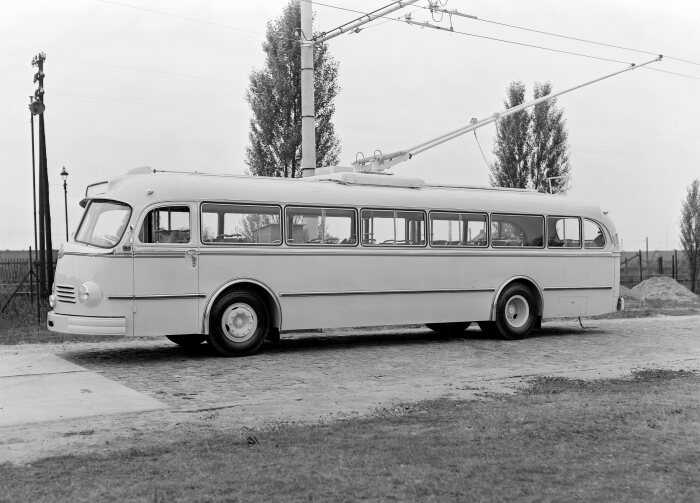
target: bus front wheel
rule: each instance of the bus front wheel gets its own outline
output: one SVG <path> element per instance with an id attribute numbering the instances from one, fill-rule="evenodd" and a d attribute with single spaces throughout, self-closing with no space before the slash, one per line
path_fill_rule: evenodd
<path id="1" fill-rule="evenodd" d="M 495 321 L 495 325 L 502 337 L 509 340 L 521 339 L 527 337 L 534 327 L 537 321 L 536 306 L 536 302 L 532 291 L 528 288 L 520 284 L 516 283 L 507 287 L 500 296 L 496 304 Z"/>
<path id="2" fill-rule="evenodd" d="M 227 356 L 244 356 L 252 354 L 257 351 L 264 341 L 270 329 L 270 316 L 266 305 L 260 297 L 252 292 L 244 290 L 236 290 L 226 294 L 217 301 L 212 310 L 208 342 L 221 354 Z"/>

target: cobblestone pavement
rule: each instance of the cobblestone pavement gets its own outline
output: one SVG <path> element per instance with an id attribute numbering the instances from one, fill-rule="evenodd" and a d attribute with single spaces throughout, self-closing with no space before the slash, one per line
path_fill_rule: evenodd
<path id="1" fill-rule="evenodd" d="M 221 358 L 205 345 L 189 350 L 175 346 L 166 339 L 130 339 L 114 342 L 0 347 L 0 355 L 21 352 L 50 352 L 169 405 L 167 411 L 75 421 L 69 424 L 29 425 L 12 430 L 0 428 L 0 446 L 13 447 L 6 459 L 21 460 L 60 451 L 60 447 L 103 444 L 117 438 L 146 438 L 196 428 L 258 428 L 280 421 L 317 421 L 366 413 L 381 407 L 390 408 L 399 403 L 439 397 L 469 398 L 482 393 L 512 389 L 532 375 L 559 375 L 588 378 L 620 376 L 642 368 L 700 369 L 700 316 L 686 316 L 607 320 L 584 320 L 585 330 L 574 320 L 545 322 L 542 331 L 525 341 L 507 341 L 485 338 L 475 326 L 459 337 L 437 335 L 426 329 L 341 330 L 323 333 L 285 334 L 279 346 L 265 345 L 261 353 L 247 358 Z"/>

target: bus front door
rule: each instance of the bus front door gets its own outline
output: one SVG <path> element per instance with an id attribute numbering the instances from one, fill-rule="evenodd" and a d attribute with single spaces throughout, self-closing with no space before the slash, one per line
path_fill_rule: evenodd
<path id="1" fill-rule="evenodd" d="M 149 211 L 142 223 L 140 232 L 134 242 L 133 262 L 134 308 L 134 335 L 174 335 L 199 333 L 199 251 L 193 240 L 191 208 L 187 205 L 159 207 Z"/>

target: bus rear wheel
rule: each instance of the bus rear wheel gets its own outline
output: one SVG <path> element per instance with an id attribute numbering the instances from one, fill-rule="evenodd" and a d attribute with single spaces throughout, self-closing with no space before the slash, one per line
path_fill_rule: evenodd
<path id="1" fill-rule="evenodd" d="M 183 347 L 193 348 L 198 346 L 206 340 L 206 335 L 197 334 L 189 335 L 166 335 L 167 339 L 176 344 Z"/>
<path id="2" fill-rule="evenodd" d="M 245 356 L 255 353 L 263 343 L 270 329 L 270 318 L 267 306 L 259 296 L 252 292 L 244 290 L 235 290 L 226 294 L 217 301 L 212 310 L 208 342 L 221 354 L 227 356 Z"/>
<path id="3" fill-rule="evenodd" d="M 438 333 L 442 333 L 452 335 L 456 335 L 460 334 L 466 330 L 470 326 L 470 322 L 454 322 L 450 323 L 430 323 L 425 325 L 433 331 Z"/>
<path id="4" fill-rule="evenodd" d="M 528 336 L 537 323 L 536 304 L 535 298 L 531 290 L 523 285 L 516 283 L 507 287 L 500 296 L 496 304 L 495 321 L 495 325 L 501 335 L 504 339 L 511 340 L 522 339 Z"/>

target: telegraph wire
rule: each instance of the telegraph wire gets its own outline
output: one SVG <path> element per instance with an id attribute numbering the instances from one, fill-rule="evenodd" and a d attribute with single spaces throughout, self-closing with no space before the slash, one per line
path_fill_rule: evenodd
<path id="1" fill-rule="evenodd" d="M 645 67 L 645 69 L 669 74 L 695 80 L 700 80 L 700 77 L 688 75 L 686 74 L 664 70 L 656 68 L 653 68 Z"/>
<path id="2" fill-rule="evenodd" d="M 171 13 L 124 3 L 113 0 L 96 0 L 103 3 L 129 8 L 142 11 L 165 16 L 207 25 L 214 26 L 231 30 L 244 32 L 258 35 L 263 34 L 260 32 L 246 29 L 220 23 L 175 14 Z"/>

